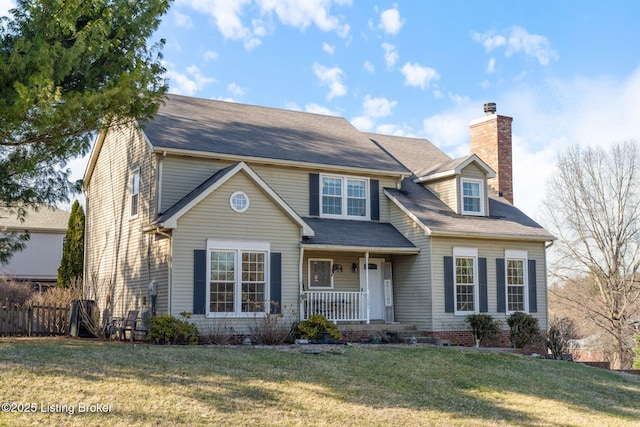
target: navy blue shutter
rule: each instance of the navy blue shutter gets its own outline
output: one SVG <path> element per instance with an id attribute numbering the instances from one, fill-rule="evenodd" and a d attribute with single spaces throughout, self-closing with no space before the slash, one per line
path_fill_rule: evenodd
<path id="1" fill-rule="evenodd" d="M 528 260 L 528 276 L 529 298 L 529 312 L 537 312 L 537 295 L 536 272 L 536 260 Z"/>
<path id="2" fill-rule="evenodd" d="M 488 312 L 488 301 L 487 278 L 487 258 L 478 258 L 479 284 L 479 310 L 482 314 Z"/>
<path id="3" fill-rule="evenodd" d="M 193 314 L 205 314 L 206 298 L 206 250 L 194 250 L 194 277 L 193 300 Z"/>
<path id="4" fill-rule="evenodd" d="M 319 216 L 320 212 L 320 189 L 319 174 L 315 173 L 309 173 L 309 216 Z"/>
<path id="5" fill-rule="evenodd" d="M 270 255 L 270 300 L 273 304 L 270 304 L 270 314 L 278 314 L 282 312 L 281 301 L 282 273 L 281 270 L 281 253 L 272 252 Z"/>
<path id="6" fill-rule="evenodd" d="M 506 313 L 506 290 L 505 267 L 505 259 L 496 259 L 496 265 L 497 287 L 497 312 Z"/>
<path id="7" fill-rule="evenodd" d="M 445 313 L 453 313 L 455 310 L 454 283 L 454 271 L 453 256 L 444 256 L 444 269 L 445 303 Z"/>
<path id="8" fill-rule="evenodd" d="M 380 220 L 379 197 L 379 180 L 370 179 L 370 198 L 371 216 L 371 220 Z"/>

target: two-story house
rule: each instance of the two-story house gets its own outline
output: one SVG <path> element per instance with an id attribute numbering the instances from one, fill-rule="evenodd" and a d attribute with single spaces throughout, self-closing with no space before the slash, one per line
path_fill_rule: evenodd
<path id="1" fill-rule="evenodd" d="M 317 312 L 336 322 L 407 322 L 442 338 L 456 338 L 464 328 L 464 315 L 485 312 L 501 319 L 513 311 L 526 311 L 537 317 L 542 330 L 547 328 L 546 264 L 545 246 L 553 237 L 511 204 L 511 118 L 497 115 L 490 106 L 485 117 L 471 124 L 472 155 L 453 160 L 427 140 L 361 133 L 343 118 L 241 104 L 169 95 L 153 121 L 100 133 L 95 143 L 85 175 L 86 219 L 85 278 L 98 294 L 98 301 L 116 316 L 134 308 L 179 316 L 181 312 L 193 313 L 192 319 L 204 334 L 222 320 L 237 333 L 247 333 L 256 316 L 282 309 L 302 320 Z"/>

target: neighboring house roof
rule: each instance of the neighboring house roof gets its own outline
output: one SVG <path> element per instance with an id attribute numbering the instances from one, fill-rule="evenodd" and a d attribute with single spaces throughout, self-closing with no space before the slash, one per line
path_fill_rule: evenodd
<path id="1" fill-rule="evenodd" d="M 4 209 L 0 209 L 0 228 L 5 228 L 8 230 L 25 230 L 46 232 L 65 233 L 68 227 L 70 213 L 57 208 L 43 205 L 39 207 L 37 211 L 33 209 L 28 209 L 25 219 L 22 223 L 15 215 L 8 212 Z"/>
<path id="2" fill-rule="evenodd" d="M 373 170 L 383 173 L 403 174 L 407 171 L 405 167 L 390 157 L 353 126 L 344 118 L 257 106 L 172 95 L 168 95 L 165 104 L 161 106 L 154 120 L 141 123 L 145 135 L 156 150 L 189 153 L 198 152 L 203 154 L 212 153 L 219 157 L 259 161 L 291 162 L 333 167 Z"/>
<path id="3" fill-rule="evenodd" d="M 392 225 L 388 223 L 373 222 L 367 221 L 314 218 L 304 218 L 305 222 L 311 226 L 315 232 L 314 236 L 304 240 L 302 246 L 315 249 L 348 250 L 368 250 L 374 252 L 378 250 L 388 253 L 416 253 L 420 251 Z"/>
<path id="4" fill-rule="evenodd" d="M 393 157 L 408 168 L 413 172 L 427 168 L 433 165 L 439 165 L 451 160 L 451 157 L 439 149 L 428 140 L 424 139 L 375 134 L 370 133 L 366 135 L 377 145 L 386 151 L 389 155 Z"/>
<path id="5" fill-rule="evenodd" d="M 518 209 L 504 200 L 492 195 L 489 196 L 489 211 L 491 215 L 487 217 L 456 214 L 430 191 L 422 185 L 413 182 L 412 178 L 406 178 L 403 182 L 400 190 L 388 188 L 383 189 L 386 195 L 430 235 L 435 236 L 454 236 L 488 238 L 521 239 L 551 241 L 555 238 L 538 224 Z"/>
<path id="6" fill-rule="evenodd" d="M 495 178 L 496 174 L 490 167 L 475 154 L 471 154 L 467 156 L 447 161 L 441 164 L 425 168 L 415 172 L 416 177 L 413 182 L 424 182 L 442 178 L 454 175 L 460 175 L 463 169 L 473 162 L 486 172 L 486 178 Z"/>
<path id="7" fill-rule="evenodd" d="M 175 204 L 162 213 L 150 224 L 144 227 L 144 231 L 149 231 L 159 228 L 164 228 L 171 229 L 176 228 L 178 219 L 190 210 L 232 177 L 241 171 L 246 172 L 249 177 L 295 222 L 301 227 L 301 234 L 304 236 L 313 236 L 314 232 L 312 228 L 278 195 L 244 162 L 238 162 L 218 171 Z"/>

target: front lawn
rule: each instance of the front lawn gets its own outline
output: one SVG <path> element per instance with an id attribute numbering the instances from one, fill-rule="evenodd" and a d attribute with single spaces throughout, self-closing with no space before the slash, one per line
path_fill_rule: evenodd
<path id="1" fill-rule="evenodd" d="M 470 425 L 474 426 L 517 425 L 532 426 L 565 425 L 577 426 L 590 425 L 627 426 L 638 425 L 640 418 L 640 378 L 564 362 L 541 360 L 519 355 L 427 346 L 328 346 L 319 354 L 305 354 L 300 349 L 206 346 L 161 346 L 60 338 L 0 339 L 0 402 L 4 402 L 0 425 L 130 426 L 135 425 L 382 425 Z M 4 412 L 8 408 L 24 412 Z"/>

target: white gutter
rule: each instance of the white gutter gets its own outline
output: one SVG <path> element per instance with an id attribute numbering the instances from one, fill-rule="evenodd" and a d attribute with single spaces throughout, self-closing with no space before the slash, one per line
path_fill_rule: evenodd
<path id="1" fill-rule="evenodd" d="M 369 273 L 368 269 L 369 261 L 369 254 L 368 250 L 365 254 L 365 275 L 366 297 L 366 324 L 370 324 L 370 302 L 369 281 Z"/>

